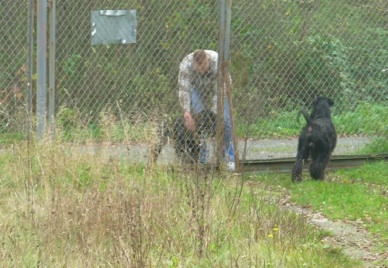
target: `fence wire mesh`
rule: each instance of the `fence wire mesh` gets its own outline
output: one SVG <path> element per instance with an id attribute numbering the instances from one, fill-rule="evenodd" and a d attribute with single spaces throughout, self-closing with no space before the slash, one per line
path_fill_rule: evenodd
<path id="1" fill-rule="evenodd" d="M 335 154 L 356 153 L 379 137 L 387 140 L 388 97 L 388 2 L 384 0 L 233 0 L 229 64 L 232 81 L 233 113 L 241 158 L 274 158 L 295 155 L 297 136 L 302 126 L 295 119 L 300 108 L 307 109 L 315 96 L 324 95 L 333 99 L 332 116 L 340 138 Z M 180 114 L 178 99 L 178 77 L 179 65 L 184 56 L 199 48 L 217 50 L 219 33 L 219 9 L 217 0 L 171 0 L 165 1 L 135 0 L 131 1 L 117 0 L 56 0 L 56 80 L 55 121 L 56 137 L 64 140 L 83 142 L 88 139 L 117 142 L 153 140 L 155 125 L 164 119 Z M 26 101 L 23 84 L 25 80 L 27 24 L 27 4 L 22 0 L 8 1 L 2 0 L 1 5 L 3 10 L 1 36 L 1 96 L 1 134 L 23 132 L 23 114 Z M 137 23 L 136 44 L 91 45 L 91 12 L 101 10 L 129 10 L 136 10 Z M 377 147 L 377 151 L 383 153 L 386 149 Z"/>
<path id="2" fill-rule="evenodd" d="M 0 18 L 0 22 L 2 26 L 0 30 L 0 41 L 1 45 L 0 50 L 0 134 L 3 138 L 0 140 L 7 141 L 12 136 L 24 133 L 26 129 L 26 111 L 27 97 L 26 90 L 28 67 L 27 65 L 29 48 L 28 43 L 29 30 L 28 23 L 28 5 L 27 1 L 15 0 L 17 1 L 0 1 L 2 15 Z"/>

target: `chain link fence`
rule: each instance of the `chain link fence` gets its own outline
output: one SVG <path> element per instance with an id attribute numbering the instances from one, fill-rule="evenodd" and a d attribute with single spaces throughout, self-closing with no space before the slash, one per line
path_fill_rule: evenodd
<path id="1" fill-rule="evenodd" d="M 239 124 L 238 133 L 242 136 L 270 139 L 296 135 L 301 127 L 294 118 L 300 108 L 308 108 L 313 98 L 318 95 L 324 95 L 332 98 L 335 103 L 332 109 L 332 116 L 340 138 L 335 153 L 339 154 L 348 153 L 356 154 L 370 142 L 370 138 L 382 135 L 387 138 L 387 122 L 381 119 L 387 116 L 387 90 L 388 74 L 386 70 L 388 57 L 386 44 L 388 26 L 387 21 L 388 3 L 384 1 L 346 1 L 293 0 L 289 1 L 262 1 L 258 3 L 243 1 L 234 4 L 232 30 L 233 34 L 232 47 L 233 53 L 231 58 L 234 81 L 234 99 L 236 111 L 236 120 Z M 282 140 L 286 148 L 288 144 L 295 150 L 295 143 L 290 143 L 286 140 Z M 272 155 L 283 155 L 276 152 L 276 146 Z"/>
<path id="2" fill-rule="evenodd" d="M 315 96 L 324 95 L 333 99 L 332 116 L 340 138 L 335 154 L 348 153 L 355 154 L 379 137 L 387 140 L 388 99 L 388 2 L 384 0 L 233 0 L 232 13 L 229 66 L 232 78 L 232 95 L 235 130 L 239 142 L 240 158 L 274 158 L 295 155 L 297 136 L 302 126 L 295 119 L 300 108 L 307 109 Z M 178 78 L 179 64 L 184 56 L 198 48 L 217 50 L 219 33 L 219 9 L 217 0 L 131 0 L 56 0 L 56 65 L 55 122 L 56 138 L 76 142 L 108 140 L 112 142 L 142 142 L 153 139 L 155 125 L 163 119 L 170 118 L 180 113 L 178 101 Z M 25 85 L 27 60 L 28 12 L 26 1 L 9 1 L 1 0 L 3 10 L 1 35 L 0 134 L 23 133 L 26 100 Z M 100 10 L 136 10 L 136 43 L 92 45 L 92 31 L 91 12 Z M 382 154 L 387 149 L 376 147 Z"/>
<path id="3" fill-rule="evenodd" d="M 30 101 L 29 93 L 27 95 L 28 65 L 28 59 L 30 44 L 29 33 L 29 5 L 27 1 L 16 0 L 14 1 L 0 1 L 0 9 L 2 13 L 0 20 L 2 26 L 0 30 L 0 124 L 0 137 L 1 142 L 9 142 L 13 137 L 24 138 L 28 128 L 26 123 L 27 105 Z"/>

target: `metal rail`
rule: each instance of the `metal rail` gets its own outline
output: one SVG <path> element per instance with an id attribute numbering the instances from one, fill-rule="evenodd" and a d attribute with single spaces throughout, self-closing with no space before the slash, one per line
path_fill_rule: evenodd
<path id="1" fill-rule="evenodd" d="M 293 165 L 295 161 L 295 157 L 286 158 L 265 160 L 254 160 L 240 161 L 240 166 L 241 172 L 258 173 L 290 173 L 292 169 Z M 378 154 L 374 155 L 340 155 L 332 156 L 327 168 L 327 170 L 336 170 L 349 168 L 353 168 L 361 166 L 362 164 L 380 161 L 383 160 L 388 161 L 388 154 Z M 304 165 L 303 171 L 307 171 L 309 166 L 310 161 L 307 161 Z"/>

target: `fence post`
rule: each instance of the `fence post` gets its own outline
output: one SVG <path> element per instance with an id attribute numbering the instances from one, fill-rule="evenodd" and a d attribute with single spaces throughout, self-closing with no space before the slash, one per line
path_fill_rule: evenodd
<path id="1" fill-rule="evenodd" d="M 33 50 L 34 36 L 33 32 L 34 26 L 34 19 L 33 0 L 29 0 L 28 5 L 28 37 L 27 39 L 28 47 L 27 66 L 28 70 L 27 77 L 26 104 L 27 120 L 26 125 L 27 133 L 26 137 L 29 143 L 31 137 L 30 135 L 32 131 L 31 117 L 32 111 L 32 87 L 33 65 Z"/>
<path id="2" fill-rule="evenodd" d="M 46 73 L 47 65 L 46 61 L 47 47 L 47 0 L 38 0 L 37 5 L 37 69 L 37 101 L 36 105 L 37 119 L 37 131 L 36 135 L 38 140 L 39 140 L 44 136 L 46 120 Z"/>
<path id="3" fill-rule="evenodd" d="M 217 112 L 218 116 L 217 118 L 216 141 L 216 166 L 220 166 L 222 160 L 223 154 L 223 125 L 224 91 L 224 67 L 223 69 L 225 58 L 224 60 L 225 54 L 224 55 L 225 43 L 225 0 L 219 0 L 219 38 L 218 43 L 219 41 L 218 50 L 218 69 L 217 92 Z"/>
<path id="4" fill-rule="evenodd" d="M 55 137 L 55 116 L 54 118 L 55 112 L 55 61 L 56 51 L 56 0 L 52 0 L 50 4 L 49 11 L 50 22 L 49 49 L 49 119 L 50 135 L 52 141 Z"/>
<path id="5" fill-rule="evenodd" d="M 218 120 L 217 137 L 218 142 L 217 145 L 217 164 L 219 164 L 222 154 L 223 130 L 222 125 L 223 121 L 223 109 L 224 105 L 223 101 L 225 92 L 228 102 L 228 106 L 230 118 L 231 126 L 232 139 L 234 150 L 236 169 L 238 173 L 240 169 L 239 167 L 238 144 L 235 133 L 235 129 L 233 113 L 233 105 L 231 95 L 231 82 L 229 74 L 229 64 L 228 62 L 229 58 L 230 36 L 231 12 L 232 0 L 220 0 L 219 3 L 220 10 L 219 45 L 218 72 L 219 70 L 218 91 L 218 115 L 221 115 Z"/>

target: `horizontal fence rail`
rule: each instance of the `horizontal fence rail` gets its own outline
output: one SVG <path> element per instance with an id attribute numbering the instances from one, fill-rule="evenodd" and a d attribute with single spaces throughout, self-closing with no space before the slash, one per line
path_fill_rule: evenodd
<path id="1" fill-rule="evenodd" d="M 241 171 L 244 173 L 291 173 L 293 166 L 295 162 L 295 158 L 291 157 L 292 158 L 280 158 L 273 160 L 251 160 L 241 161 Z M 376 155 L 356 155 L 352 156 L 346 155 L 337 155 L 332 157 L 327 167 L 327 170 L 333 171 L 342 169 L 353 168 L 361 166 L 364 164 L 376 162 L 384 160 L 384 161 L 388 161 L 388 154 L 380 154 Z M 307 161 L 304 166 L 303 169 L 304 172 L 308 173 L 308 169 L 311 161 Z"/>

